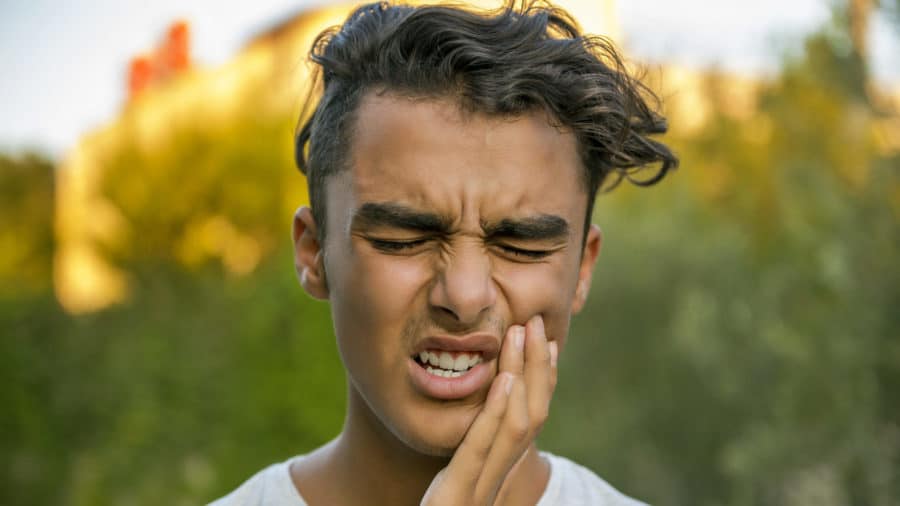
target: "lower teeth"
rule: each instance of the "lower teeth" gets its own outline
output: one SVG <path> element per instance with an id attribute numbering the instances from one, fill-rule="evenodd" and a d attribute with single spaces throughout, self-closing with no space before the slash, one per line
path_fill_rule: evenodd
<path id="1" fill-rule="evenodd" d="M 426 367 L 426 371 L 431 374 L 436 376 L 443 377 L 459 377 L 463 375 L 466 371 L 455 371 L 440 369 L 438 368 Z"/>

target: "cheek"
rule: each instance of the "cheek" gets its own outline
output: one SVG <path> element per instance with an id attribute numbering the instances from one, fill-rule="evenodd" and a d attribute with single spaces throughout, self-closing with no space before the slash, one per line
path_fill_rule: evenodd
<path id="1" fill-rule="evenodd" d="M 403 329 L 413 312 L 418 295 L 427 281 L 427 271 L 416 262 L 400 261 L 396 258 L 368 255 L 364 252 L 347 252 L 334 270 L 340 277 L 334 280 L 334 286 L 329 286 L 332 295 L 331 300 L 336 332 L 340 341 L 352 341 L 361 347 L 367 348 L 369 353 L 378 348 L 386 351 L 391 357 L 395 356 L 396 349 L 402 345 L 400 338 Z"/>
<path id="2" fill-rule="evenodd" d="M 568 331 L 573 293 L 573 285 L 572 274 L 561 264 L 541 264 L 537 265 L 521 264 L 511 264 L 498 270 L 497 280 L 508 302 L 513 322 L 521 325 L 538 313 L 543 316 L 548 337 L 558 340 L 562 346 Z"/>
<path id="3" fill-rule="evenodd" d="M 393 259 L 388 257 L 366 259 L 362 261 L 354 276 L 349 280 L 348 293 L 354 297 L 360 299 L 364 306 L 373 312 L 388 318 L 398 315 L 408 314 L 418 295 L 422 290 L 428 279 L 428 271 L 421 266 L 419 262 Z"/>

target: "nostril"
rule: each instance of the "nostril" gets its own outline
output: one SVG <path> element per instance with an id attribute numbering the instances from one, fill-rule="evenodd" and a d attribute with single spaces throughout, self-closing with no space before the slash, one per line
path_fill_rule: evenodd
<path id="1" fill-rule="evenodd" d="M 433 285 L 429 287 L 429 294 L 428 299 L 433 308 L 438 308 L 442 318 L 450 320 L 456 323 L 469 325 L 478 321 L 486 311 L 496 303 L 497 290 L 493 283 L 489 264 L 479 259 L 475 259 L 473 255 L 457 255 L 451 265 L 447 265 L 439 274 L 435 276 Z"/>
<path id="2" fill-rule="evenodd" d="M 439 306 L 438 309 L 441 312 L 446 316 L 448 316 L 456 320 L 460 320 L 458 316 L 455 312 L 450 309 L 445 307 Z"/>

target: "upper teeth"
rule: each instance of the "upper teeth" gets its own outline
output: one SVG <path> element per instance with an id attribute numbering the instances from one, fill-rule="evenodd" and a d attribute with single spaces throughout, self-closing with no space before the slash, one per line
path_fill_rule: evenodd
<path id="1" fill-rule="evenodd" d="M 481 362 L 482 358 L 480 354 L 458 353 L 455 358 L 448 352 L 439 352 L 423 351 L 419 353 L 419 360 L 424 364 L 430 364 L 441 368 L 447 370 L 464 371 Z"/>

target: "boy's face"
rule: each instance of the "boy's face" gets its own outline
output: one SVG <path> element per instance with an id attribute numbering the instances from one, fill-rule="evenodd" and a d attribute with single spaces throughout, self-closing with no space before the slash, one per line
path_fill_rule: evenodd
<path id="1" fill-rule="evenodd" d="M 360 104 L 349 169 L 328 180 L 326 244 L 314 263 L 297 258 L 306 290 L 330 301 L 339 351 L 347 371 L 350 390 L 349 415 L 381 425 L 412 449 L 431 455 L 450 456 L 483 404 L 489 386 L 497 370 L 497 351 L 509 326 L 542 315 L 548 336 L 563 346 L 572 314 L 580 310 L 588 291 L 592 267 L 600 246 L 599 229 L 591 227 L 582 256 L 582 236 L 587 202 L 574 135 L 550 125 L 545 114 L 537 112 L 516 118 L 494 118 L 462 113 L 453 101 L 407 99 L 371 94 Z M 472 336 L 470 358 L 481 357 L 482 363 L 453 378 L 433 376 L 415 359 L 423 348 L 439 354 L 451 341 Z M 324 224 L 304 223 L 299 214 L 295 221 L 295 240 L 306 232 L 306 247 L 298 240 L 297 249 L 309 248 L 312 227 Z"/>

